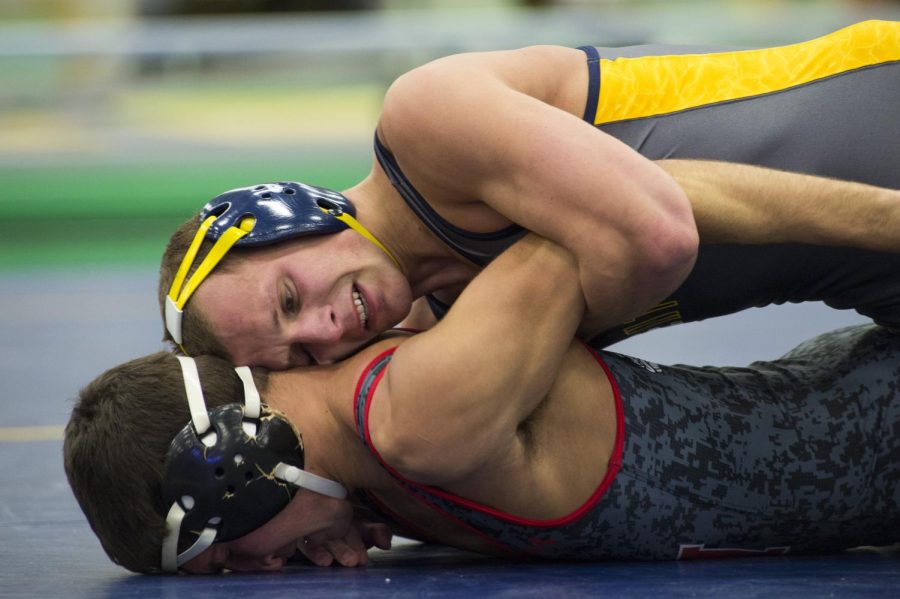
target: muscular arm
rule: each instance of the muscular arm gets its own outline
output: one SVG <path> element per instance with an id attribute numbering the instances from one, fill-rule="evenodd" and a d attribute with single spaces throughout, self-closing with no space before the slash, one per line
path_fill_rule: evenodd
<path id="1" fill-rule="evenodd" d="M 569 252 L 530 234 L 503 253 L 469 284 L 445 318 L 432 329 L 415 337 L 398 347 L 371 404 L 369 420 L 375 446 L 384 459 L 403 474 L 422 483 L 445 485 L 462 479 L 491 459 L 503 459 L 523 450 L 517 434 L 519 424 L 533 411 L 553 383 L 564 353 L 571 341 L 584 308 L 574 259 Z"/>
<path id="2" fill-rule="evenodd" d="M 858 183 L 787 172 L 747 165 L 708 161 L 667 160 L 658 162 L 685 191 L 691 203 L 702 243 L 760 244 L 765 243 L 800 243 L 835 246 L 849 246 L 878 251 L 900 252 L 900 191 Z"/>
<path id="3" fill-rule="evenodd" d="M 660 167 L 558 105 L 574 106 L 566 80 L 583 77 L 575 87 L 583 92 L 587 87 L 583 53 L 573 50 L 544 47 L 505 52 L 460 55 L 437 61 L 401 77 L 389 90 L 380 122 L 380 134 L 413 184 L 446 219 L 471 231 L 496 231 L 514 222 L 569 249 L 576 257 L 590 321 L 599 330 L 638 315 L 674 290 L 689 272 L 696 255 L 697 237 L 690 208 L 681 189 Z M 559 73 L 567 68 L 573 76 L 561 78 Z"/>

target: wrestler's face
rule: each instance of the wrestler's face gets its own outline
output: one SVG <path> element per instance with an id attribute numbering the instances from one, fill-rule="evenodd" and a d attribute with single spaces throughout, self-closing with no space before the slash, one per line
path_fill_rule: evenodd
<path id="1" fill-rule="evenodd" d="M 245 253 L 243 258 L 226 271 L 212 274 L 198 289 L 191 301 L 210 324 L 214 333 L 236 364 L 262 366 L 276 370 L 316 363 L 328 363 L 347 356 L 379 333 L 395 325 L 408 313 L 412 299 L 410 287 L 404 275 L 382 251 L 354 231 L 348 230 L 339 233 L 290 241 Z"/>
<path id="2" fill-rule="evenodd" d="M 338 539 L 344 537 L 351 525 L 353 512 L 349 502 L 324 496 L 310 491 L 300 490 L 283 510 L 266 524 L 241 538 L 228 542 L 216 543 L 185 564 L 181 569 L 194 574 L 215 573 L 223 570 L 240 571 L 276 571 L 282 569 L 288 559 L 298 552 L 305 540 Z"/>

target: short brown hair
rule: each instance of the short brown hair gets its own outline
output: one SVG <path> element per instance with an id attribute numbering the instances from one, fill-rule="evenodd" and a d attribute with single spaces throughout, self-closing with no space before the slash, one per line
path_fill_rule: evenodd
<path id="1" fill-rule="evenodd" d="M 163 254 L 159 272 L 158 299 L 163 322 L 163 340 L 175 347 L 175 343 L 165 326 L 165 306 L 169 290 L 185 255 L 201 223 L 201 218 L 199 213 L 182 224 L 171 237 Z M 218 340 L 207 319 L 188 302 L 184 307 L 182 326 L 182 346 L 189 355 L 214 355 L 230 360 L 231 358 L 223 344 Z M 226 272 L 240 261 L 244 253 L 249 250 L 233 247 L 216 267 L 215 272 Z M 190 277 L 213 246 L 214 242 L 204 238 L 196 258 L 187 276 Z"/>
<path id="2" fill-rule="evenodd" d="M 161 568 L 161 550 L 168 506 L 163 505 L 161 491 L 166 455 L 173 438 L 191 419 L 180 366 L 175 356 L 168 352 L 159 352 L 126 363 L 108 370 L 82 389 L 65 431 L 63 452 L 65 471 L 74 494 L 91 527 L 112 561 L 132 571 L 146 573 L 159 573 Z M 243 386 L 231 365 L 222 359 L 206 356 L 196 358 L 206 404 L 209 408 L 243 400 Z M 261 392 L 265 385 L 265 371 L 256 370 L 255 374 Z"/>

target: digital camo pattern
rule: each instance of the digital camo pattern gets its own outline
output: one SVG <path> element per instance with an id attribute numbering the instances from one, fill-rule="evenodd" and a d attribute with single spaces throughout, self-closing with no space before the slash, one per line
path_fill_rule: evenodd
<path id="1" fill-rule="evenodd" d="M 611 353 L 602 354 L 621 391 L 625 422 L 625 442 L 621 468 L 608 492 L 580 519 L 562 527 L 528 526 L 459 505 L 425 487 L 402 481 L 407 489 L 437 509 L 510 548 L 528 555 L 569 559 L 669 559 L 726 555 L 830 552 L 860 545 L 886 545 L 900 540 L 900 337 L 874 325 L 842 329 L 804 343 L 778 361 L 755 363 L 746 368 L 661 366 Z"/>

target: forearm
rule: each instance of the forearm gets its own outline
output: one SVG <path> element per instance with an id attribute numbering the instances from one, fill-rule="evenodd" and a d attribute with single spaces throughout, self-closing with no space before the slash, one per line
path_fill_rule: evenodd
<path id="1" fill-rule="evenodd" d="M 693 208 L 701 243 L 761 244 L 766 243 L 802 243 L 837 246 L 850 246 L 879 251 L 900 252 L 900 191 L 858 183 L 775 170 L 748 165 L 709 161 L 666 160 L 657 162 L 685 191 Z"/>
<path id="2" fill-rule="evenodd" d="M 445 389 L 457 399 L 454 406 L 443 400 L 434 408 L 452 414 L 464 408 L 485 412 L 481 418 L 497 410 L 512 410 L 521 415 L 529 414 L 534 404 L 506 402 L 504 407 L 484 405 L 477 397 L 494 397 L 499 394 L 509 397 L 542 396 L 554 376 L 564 350 L 569 346 L 585 308 L 578 283 L 577 266 L 570 252 L 535 235 L 528 235 L 504 252 L 466 287 L 444 319 L 433 328 L 404 344 L 397 352 L 415 356 L 415 362 L 442 363 L 441 368 L 427 374 L 422 370 L 407 375 L 426 379 L 428 389 Z M 402 370 L 394 366 L 394 374 Z"/>
<path id="3" fill-rule="evenodd" d="M 667 173 L 617 140 L 560 111 L 546 109 L 545 125 L 532 131 L 528 126 L 517 125 L 516 138 L 532 133 L 528 143 L 520 144 L 532 150 L 505 153 L 504 168 L 494 167 L 480 197 L 511 220 L 569 249 L 575 256 L 587 309 L 581 332 L 587 333 L 599 332 L 641 314 L 677 289 L 693 268 L 698 244 L 698 236 L 691 207 L 685 193 Z M 558 132 L 552 138 L 540 140 L 545 128 Z"/>
<path id="4" fill-rule="evenodd" d="M 697 257 L 698 236 L 691 207 L 684 192 L 667 173 L 617 140 L 566 114 L 552 111 L 545 117 L 560 134 L 540 144 L 538 131 L 533 132 L 533 141 L 524 145 L 533 149 L 517 154 L 507 152 L 505 169 L 495 167 L 479 197 L 511 220 L 570 250 L 578 262 L 580 280 L 587 309 L 581 333 L 599 332 L 643 313 L 673 292 L 689 274 Z M 520 126 L 517 135 L 523 136 L 528 128 Z"/>
<path id="5" fill-rule="evenodd" d="M 382 384 L 388 391 L 374 400 L 369 422 L 376 447 L 393 467 L 421 482 L 438 483 L 464 476 L 484 461 L 484 456 L 510 444 L 521 422 L 533 411 L 554 381 L 563 356 L 572 339 L 583 310 L 575 263 L 569 252 L 531 235 L 509 248 L 470 283 L 445 318 L 432 329 L 409 340 L 397 349 Z"/>

